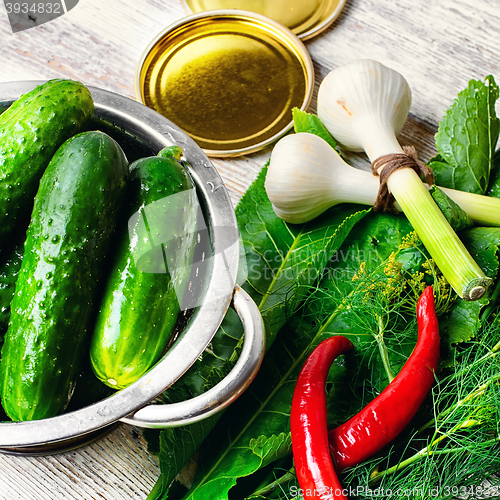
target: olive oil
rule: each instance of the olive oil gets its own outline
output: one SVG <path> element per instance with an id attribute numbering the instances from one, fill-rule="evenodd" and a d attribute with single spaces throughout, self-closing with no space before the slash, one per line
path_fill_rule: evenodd
<path id="1" fill-rule="evenodd" d="M 145 104 L 159 112 L 188 133 L 206 152 L 215 156 L 225 156 L 262 147 L 290 127 L 293 107 L 303 108 L 309 102 L 312 88 L 312 67 L 306 51 L 281 28 L 251 17 L 239 15 L 234 13 L 198 18 L 182 23 L 159 38 L 147 54 L 138 75 L 138 94 Z"/>

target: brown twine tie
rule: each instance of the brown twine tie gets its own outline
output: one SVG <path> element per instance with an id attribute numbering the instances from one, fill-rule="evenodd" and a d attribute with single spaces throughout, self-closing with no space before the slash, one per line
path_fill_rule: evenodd
<path id="1" fill-rule="evenodd" d="M 387 184 L 387 180 L 394 171 L 404 168 L 412 168 L 419 176 L 423 175 L 427 183 L 430 185 L 434 184 L 434 176 L 432 170 L 424 163 L 418 159 L 418 156 L 413 146 L 403 146 L 404 153 L 390 154 L 381 156 L 372 163 L 372 171 L 374 176 L 379 176 L 378 171 L 383 166 L 380 175 L 380 186 L 374 206 L 375 212 L 396 212 L 394 205 L 395 199 L 388 189 Z"/>

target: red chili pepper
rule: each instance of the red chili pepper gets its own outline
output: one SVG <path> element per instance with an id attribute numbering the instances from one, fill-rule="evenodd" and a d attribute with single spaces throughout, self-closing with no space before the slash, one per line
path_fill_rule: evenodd
<path id="1" fill-rule="evenodd" d="M 326 379 L 331 365 L 336 357 L 353 347 L 352 343 L 346 338 L 342 336 L 335 336 L 325 340 L 318 345 L 305 362 L 298 379 L 293 395 L 290 420 L 293 452 L 296 473 L 304 498 L 318 498 L 324 500 L 346 499 L 342 487 L 334 469 L 330 454 L 328 440 L 326 395 L 325 390 Z"/>
<path id="2" fill-rule="evenodd" d="M 396 437 L 408 424 L 416 413 L 435 381 L 434 374 L 438 365 L 440 350 L 439 328 L 434 306 L 433 287 L 426 287 L 417 304 L 418 339 L 415 348 L 400 372 L 382 393 L 357 414 L 345 423 L 330 431 L 328 436 L 332 455 L 336 462 L 336 468 L 339 473 L 347 467 L 352 467 L 371 457 Z"/>

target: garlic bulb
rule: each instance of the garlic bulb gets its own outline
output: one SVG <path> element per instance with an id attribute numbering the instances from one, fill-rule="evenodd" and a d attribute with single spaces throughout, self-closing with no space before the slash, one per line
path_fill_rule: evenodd
<path id="1" fill-rule="evenodd" d="M 407 158 L 396 138 L 404 123 L 411 103 L 411 94 L 407 83 L 399 73 L 371 60 L 358 60 L 332 71 L 321 83 L 318 95 L 318 115 L 327 129 L 345 148 L 357 151 L 364 150 L 373 164 L 380 158 L 395 154 Z M 413 168 L 401 168 L 392 172 L 387 179 L 387 187 L 410 222 L 438 267 L 457 294 L 467 300 L 477 300 L 483 296 L 493 280 L 484 274 L 449 224 Z M 390 162 L 382 162 L 376 171 L 380 175 Z"/>
<path id="2" fill-rule="evenodd" d="M 302 223 L 310 221 L 332 206 L 342 203 L 352 203 L 372 206 L 376 200 L 379 184 L 378 179 L 370 172 L 355 168 L 346 163 L 328 143 L 318 136 L 308 133 L 299 133 L 286 136 L 277 142 L 272 152 L 265 183 L 266 192 L 278 217 L 290 223 Z M 496 198 L 449 189 L 440 188 L 467 213 L 475 223 L 485 226 L 500 227 L 500 198 Z"/>
<path id="3" fill-rule="evenodd" d="M 313 219 L 332 206 L 341 203 L 356 203 L 373 205 L 378 192 L 378 180 L 371 173 L 356 169 L 348 165 L 328 143 L 318 136 L 307 133 L 298 133 L 283 137 L 275 146 L 272 153 L 266 177 L 265 188 L 274 210 L 279 217 L 290 223 L 302 223 Z"/>
<path id="4" fill-rule="evenodd" d="M 317 113 L 322 122 L 343 148 L 354 151 L 365 151 L 371 161 L 388 152 L 403 152 L 395 136 L 400 133 L 407 118 L 411 103 L 411 91 L 406 81 L 401 74 L 373 60 L 356 60 L 332 71 L 325 77 L 319 88 Z"/>

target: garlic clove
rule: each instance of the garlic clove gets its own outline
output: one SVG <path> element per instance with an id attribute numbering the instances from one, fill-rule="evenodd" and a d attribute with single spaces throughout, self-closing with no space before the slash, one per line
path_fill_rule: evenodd
<path id="1" fill-rule="evenodd" d="M 319 88 L 317 113 L 322 122 L 343 148 L 354 151 L 365 151 L 371 161 L 389 152 L 393 153 L 402 151 L 396 137 L 400 132 L 407 118 L 411 103 L 411 92 L 408 84 L 402 75 L 376 61 L 361 58 L 333 70 L 322 81 Z"/>
<path id="2" fill-rule="evenodd" d="M 297 133 L 285 137 L 279 140 L 272 152 L 265 183 L 266 191 L 275 212 L 282 219 L 291 223 L 302 223 L 312 220 L 329 208 L 340 203 L 356 203 L 373 205 L 378 189 L 378 179 L 367 172 L 356 169 L 347 164 L 329 144 L 318 136 L 308 133 Z"/>

